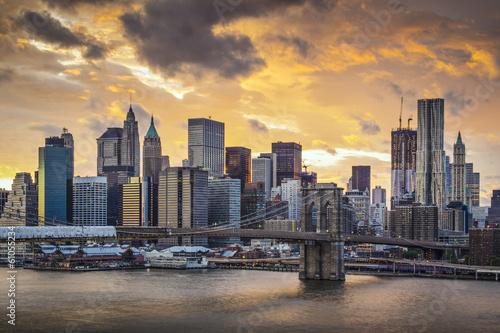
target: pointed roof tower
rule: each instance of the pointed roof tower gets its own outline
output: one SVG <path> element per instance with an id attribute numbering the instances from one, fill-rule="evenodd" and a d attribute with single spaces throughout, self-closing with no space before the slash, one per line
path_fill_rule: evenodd
<path id="1" fill-rule="evenodd" d="M 149 128 L 146 134 L 145 138 L 159 138 L 159 136 L 155 128 L 154 123 L 154 119 L 152 114 L 151 119 L 151 123 Z"/>
<path id="2" fill-rule="evenodd" d="M 132 105 L 130 103 L 129 111 L 128 111 L 126 120 L 129 122 L 134 122 L 135 120 L 135 115 L 132 109 Z"/>
<path id="3" fill-rule="evenodd" d="M 458 136 L 457 140 L 457 143 L 455 144 L 459 145 L 463 145 L 461 134 L 460 130 Z"/>

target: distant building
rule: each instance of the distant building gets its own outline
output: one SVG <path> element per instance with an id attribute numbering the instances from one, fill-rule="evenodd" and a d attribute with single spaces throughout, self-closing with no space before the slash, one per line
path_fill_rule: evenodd
<path id="1" fill-rule="evenodd" d="M 495 256 L 500 257 L 500 228 L 472 228 L 469 235 L 470 243 L 470 249 L 469 264 L 474 265 L 485 265 L 490 256 Z"/>
<path id="2" fill-rule="evenodd" d="M 302 145 L 292 142 L 283 142 L 279 141 L 272 144 L 272 153 L 275 153 L 277 157 L 277 182 L 276 186 L 280 186 L 283 179 L 287 178 L 292 179 L 301 179 L 302 161 Z"/>
<path id="3" fill-rule="evenodd" d="M 164 168 L 164 164 L 168 164 L 165 167 L 169 166 L 168 156 L 162 156 L 162 151 L 161 140 L 155 128 L 153 116 L 151 116 L 151 121 L 150 126 L 144 138 L 143 149 L 143 177 L 150 177 L 153 184 L 159 184 L 159 172 L 165 169 Z"/>
<path id="4" fill-rule="evenodd" d="M 107 226 L 107 181 L 106 177 L 73 177 L 73 224 L 81 226 Z"/>
<path id="5" fill-rule="evenodd" d="M 345 196 L 353 206 L 355 210 L 356 216 L 356 226 L 364 225 L 362 226 L 368 226 L 369 216 L 370 197 L 367 188 L 365 191 L 361 191 L 357 190 L 349 191 L 345 193 Z"/>
<path id="6" fill-rule="evenodd" d="M 38 200 L 38 213 L 42 220 L 38 225 L 44 225 L 44 223 L 59 224 L 66 224 L 72 222 L 73 188 L 72 183 L 73 179 L 74 163 L 74 156 L 73 147 L 65 147 L 65 140 L 70 142 L 68 132 L 65 139 L 57 137 L 45 138 L 45 147 L 39 147 L 39 153 Z"/>
<path id="7" fill-rule="evenodd" d="M 460 202 L 465 205 L 471 206 L 469 203 L 470 195 L 468 199 L 466 196 L 467 181 L 466 180 L 466 151 L 465 146 L 462 141 L 461 133 L 459 131 L 457 141 L 454 145 L 454 159 L 453 163 L 451 167 L 452 173 L 451 194 L 450 201 Z"/>
<path id="8" fill-rule="evenodd" d="M 342 209 L 343 227 L 343 231 L 345 235 L 350 235 L 357 234 L 357 226 L 356 211 L 353 204 L 350 201 L 348 197 L 344 196 L 342 199 Z"/>
<path id="9" fill-rule="evenodd" d="M 416 202 L 426 205 L 436 205 L 438 209 L 439 220 L 441 220 L 442 215 L 447 203 L 445 158 L 444 143 L 444 99 L 436 98 L 438 99 L 422 99 L 418 100 L 418 117 L 417 150 L 416 160 L 417 164 L 416 183 Z"/>
<path id="10" fill-rule="evenodd" d="M 466 163 L 466 182 L 467 192 L 469 193 L 470 191 L 471 198 L 471 202 L 473 207 L 479 207 L 480 205 L 480 173 L 474 172 L 474 168 L 473 163 Z"/>
<path id="11" fill-rule="evenodd" d="M 277 187 L 277 157 L 276 153 L 260 153 L 259 157 L 257 158 L 265 158 L 270 160 L 271 164 L 271 188 L 276 187 Z M 252 182 L 256 182 L 254 181 L 252 180 Z"/>
<path id="12" fill-rule="evenodd" d="M 210 176 L 221 176 L 224 172 L 224 158 L 225 136 L 225 124 L 211 119 L 200 118 L 188 119 L 188 146 L 189 162 L 191 167 L 200 167 L 208 169 Z"/>
<path id="13" fill-rule="evenodd" d="M 12 190 L 8 191 L 8 195 L 4 195 L 7 199 L 3 208 L 3 212 L 0 218 L 0 226 L 38 226 L 38 211 L 37 192 L 36 187 L 32 180 L 30 173 L 17 173 L 12 184 Z"/>
<path id="14" fill-rule="evenodd" d="M 267 158 L 253 158 L 252 161 L 252 182 L 261 182 L 265 184 L 266 199 L 271 199 L 272 177 L 272 160 Z"/>
<path id="15" fill-rule="evenodd" d="M 286 231 L 293 232 L 298 231 L 298 222 L 294 220 L 286 219 L 280 217 L 276 217 L 278 218 L 267 220 L 264 223 L 264 228 L 265 230 L 274 231 Z"/>
<path id="16" fill-rule="evenodd" d="M 301 186 L 301 179 L 292 179 L 284 178 L 281 183 L 281 199 L 288 202 L 288 215 L 289 219 L 299 221 L 301 220 L 302 201 Z"/>
<path id="17" fill-rule="evenodd" d="M 133 177 L 140 177 L 140 146 L 138 128 L 138 123 L 135 119 L 135 115 L 132 109 L 132 105 L 130 105 L 128 113 L 123 127 L 121 147 L 121 165 L 127 165 L 133 167 Z"/>
<path id="18" fill-rule="evenodd" d="M 395 237 L 399 237 L 412 240 L 435 241 L 439 238 L 438 229 L 438 210 L 436 206 L 424 206 L 419 204 L 415 204 L 412 206 L 398 206 L 395 210 L 394 223 Z"/>
<path id="19" fill-rule="evenodd" d="M 386 189 L 381 188 L 381 186 L 376 186 L 374 190 L 373 188 L 372 195 L 372 204 L 386 204 Z"/>
<path id="20" fill-rule="evenodd" d="M 464 205 L 459 201 L 451 201 L 447 208 L 443 213 L 443 217 L 438 229 L 442 230 L 448 230 L 456 232 L 460 232 L 463 234 L 467 234 L 469 230 L 469 222 L 471 219 L 472 214 L 469 214 L 468 207 Z"/>
<path id="21" fill-rule="evenodd" d="M 368 191 L 368 196 L 370 196 L 371 190 L 371 166 L 352 166 L 352 180 L 351 184 L 352 188 L 352 191 L 357 190 L 361 192 Z"/>
<path id="22" fill-rule="evenodd" d="M 391 209 L 394 209 L 395 206 L 399 205 L 404 196 L 412 196 L 415 189 L 416 163 L 417 137 L 417 131 L 413 130 L 410 128 L 402 128 L 401 125 L 398 129 L 391 132 Z"/>
<path id="23" fill-rule="evenodd" d="M 251 164 L 252 160 L 251 155 L 251 150 L 247 148 L 243 147 L 226 147 L 226 173 L 232 178 L 241 180 L 241 185 L 242 191 L 244 188 L 244 184 L 251 182 Z"/>
<path id="24" fill-rule="evenodd" d="M 221 179 L 208 179 L 208 226 L 223 227 L 240 228 L 241 215 L 241 183 L 240 179 L 225 178 Z M 223 238 L 213 238 L 209 237 L 209 243 L 211 247 L 225 247 L 241 241 L 239 237 Z"/>
<path id="25" fill-rule="evenodd" d="M 160 172 L 160 182 L 158 192 L 158 216 L 159 226 L 167 226 L 171 228 L 185 228 L 208 227 L 208 172 L 199 168 L 183 167 L 171 167 L 164 171 Z M 171 245 L 185 245 L 208 246 L 208 241 L 207 237 L 188 237 L 169 238 L 167 243 Z"/>
<path id="26" fill-rule="evenodd" d="M 263 229 L 263 223 L 266 217 L 266 200 L 265 183 L 249 183 L 245 184 L 245 188 L 242 195 L 241 206 L 241 227 L 247 229 Z"/>
<path id="27" fill-rule="evenodd" d="M 317 184 L 317 173 L 315 172 L 302 172 L 301 177 L 301 187 L 304 188 L 315 188 Z"/>
<path id="28" fill-rule="evenodd" d="M 153 183 L 152 182 L 150 177 L 130 177 L 128 183 L 122 184 L 119 185 L 119 219 L 122 226 L 158 226 L 158 185 Z"/>
<path id="29" fill-rule="evenodd" d="M 491 199 L 491 205 L 488 211 L 488 215 L 486 221 L 486 225 L 487 227 L 498 228 L 500 224 L 500 190 L 493 190 L 493 193 Z"/>
<path id="30" fill-rule="evenodd" d="M 372 229 L 375 230 L 375 235 L 378 236 L 383 236 L 384 224 L 385 219 L 387 210 L 386 205 L 385 203 L 374 203 L 370 205 L 369 212 L 369 218 L 370 216 L 369 224 Z"/>

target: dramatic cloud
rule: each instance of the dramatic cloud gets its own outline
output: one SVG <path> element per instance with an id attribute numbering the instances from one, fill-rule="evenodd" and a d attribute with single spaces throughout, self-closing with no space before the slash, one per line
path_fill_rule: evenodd
<path id="1" fill-rule="evenodd" d="M 305 40 L 293 35 L 290 36 L 286 35 L 277 35 L 278 39 L 282 42 L 289 46 L 290 46 L 294 47 L 301 56 L 305 58 L 308 56 L 309 51 L 311 47 L 310 43 Z"/>
<path id="2" fill-rule="evenodd" d="M 248 119 L 248 122 L 250 126 L 253 131 L 266 133 L 270 131 L 268 129 L 264 124 L 259 121 L 255 119 Z"/>
<path id="3" fill-rule="evenodd" d="M 93 36 L 89 36 L 84 33 L 85 28 L 81 27 L 76 31 L 72 31 L 66 27 L 58 20 L 52 17 L 47 11 L 37 12 L 24 9 L 21 12 L 17 20 L 18 26 L 28 31 L 38 39 L 48 43 L 57 45 L 63 48 L 82 47 L 85 49 L 82 53 L 83 57 L 89 59 L 100 59 L 104 57 L 108 50 L 105 44 L 96 40 Z"/>

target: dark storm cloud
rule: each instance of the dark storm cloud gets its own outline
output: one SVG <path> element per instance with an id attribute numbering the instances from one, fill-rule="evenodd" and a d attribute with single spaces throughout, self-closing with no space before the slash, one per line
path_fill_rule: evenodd
<path id="1" fill-rule="evenodd" d="M 81 54 L 88 59 L 100 59 L 104 57 L 108 51 L 105 44 L 96 40 L 95 38 L 82 32 L 83 28 L 78 31 L 72 31 L 58 20 L 52 17 L 47 11 L 37 12 L 26 9 L 22 9 L 17 19 L 17 23 L 19 27 L 25 29 L 37 38 L 45 42 L 57 45 L 63 48 L 82 47 L 86 50 Z"/>
<path id="2" fill-rule="evenodd" d="M 127 12 L 120 17 L 124 27 L 126 35 L 135 45 L 139 57 L 147 62 L 150 66 L 164 70 L 168 75 L 173 75 L 187 71 L 211 70 L 226 78 L 245 77 L 266 65 L 265 61 L 259 56 L 252 42 L 248 36 L 228 33 L 214 34 L 213 28 L 220 23 L 224 23 L 244 17 L 262 17 L 287 8 L 307 4 L 307 0 L 276 0 L 272 1 L 262 0 L 234 2 L 217 1 L 195 0 L 173 0 L 169 1 L 153 1 L 146 3 L 142 11 Z M 305 50 L 305 44 L 299 42 L 301 48 Z M 315 6 L 319 7 L 319 3 L 315 0 Z"/>
<path id="3" fill-rule="evenodd" d="M 250 126 L 253 131 L 266 133 L 269 132 L 268 128 L 262 123 L 257 120 L 253 119 L 248 119 L 248 122 Z"/>
<path id="4" fill-rule="evenodd" d="M 302 57 L 307 58 L 311 45 L 309 42 L 297 36 L 293 35 L 289 36 L 285 35 L 277 35 L 278 39 L 282 42 L 289 46 L 293 46 L 296 50 Z"/>
<path id="5" fill-rule="evenodd" d="M 11 69 L 0 69 L 0 83 L 5 82 L 9 82 L 12 80 L 13 72 Z"/>
<path id="6" fill-rule="evenodd" d="M 41 0 L 42 2 L 47 4 L 49 8 L 58 8 L 68 10 L 74 10 L 76 7 L 84 5 L 98 6 L 100 7 L 105 6 L 111 4 L 115 4 L 119 3 L 124 4 L 129 4 L 133 2 L 129 0 Z"/>

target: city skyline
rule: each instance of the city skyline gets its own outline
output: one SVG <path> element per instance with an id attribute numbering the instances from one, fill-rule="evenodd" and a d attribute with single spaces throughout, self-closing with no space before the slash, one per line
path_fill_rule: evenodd
<path id="1" fill-rule="evenodd" d="M 133 31 L 134 18 L 149 22 L 143 29 L 156 29 L 159 23 L 148 17 L 154 8 L 135 4 L 126 6 L 119 2 L 92 5 L 73 3 L 65 7 L 45 2 L 7 2 L 0 19 L 9 23 L 2 33 L 1 79 L 3 104 L 1 129 L 4 134 L 0 167 L 0 187 L 10 188 L 16 172 L 34 172 L 37 166 L 37 148 L 43 145 L 44 138 L 59 134 L 62 127 L 68 127 L 75 139 L 75 175 L 95 176 L 96 139 L 109 127 L 121 127 L 130 103 L 129 89 L 139 125 L 139 137 L 144 137 L 152 112 L 158 120 L 156 126 L 163 145 L 163 153 L 170 156 L 172 166 L 179 166 L 187 154 L 187 118 L 210 117 L 226 124 L 226 146 L 243 146 L 251 149 L 255 158 L 260 152 L 270 152 L 272 141 L 297 142 L 303 146 L 303 157 L 310 165 L 309 170 L 318 173 L 319 182 L 335 182 L 341 186 L 348 181 L 351 165 L 372 165 L 372 186 L 380 185 L 390 191 L 390 131 L 398 126 L 399 98 L 405 96 L 403 121 L 417 113 L 417 99 L 436 97 L 445 98 L 445 151 L 452 156 L 456 135 L 460 130 L 467 145 L 467 158 L 481 174 L 481 205 L 487 206 L 493 189 L 500 188 L 500 176 L 495 167 L 499 162 L 500 134 L 493 121 L 488 121 L 500 104 L 497 86 L 487 82 L 497 82 L 499 50 L 495 43 L 497 28 L 494 23 L 498 12 L 491 4 L 477 8 L 466 2 L 402 2 L 402 11 L 394 10 L 387 25 L 379 24 L 377 33 L 365 33 L 365 24 L 379 22 L 373 14 L 391 10 L 387 6 L 364 0 L 363 6 L 343 1 L 323 2 L 324 8 L 307 0 L 274 7 L 261 3 L 243 3 L 223 14 L 224 24 L 211 3 L 200 7 L 208 18 L 209 30 L 193 20 L 177 21 L 169 15 L 172 30 L 181 31 L 184 24 L 194 27 L 217 45 L 199 51 L 212 56 L 210 63 L 196 60 L 193 56 L 182 59 L 165 58 L 165 63 L 157 63 L 148 52 L 148 43 L 137 39 L 137 31 Z M 242 59 L 232 52 L 225 59 L 222 52 L 228 40 L 219 36 L 223 33 L 241 36 Z M 46 19 L 47 24 L 31 29 L 26 24 L 33 21 L 35 13 Z M 271 33 L 273 27 L 290 28 L 288 33 Z M 198 5 L 198 1 L 185 1 L 186 10 Z M 180 44 L 179 52 L 189 53 L 188 45 Z M 354 24 L 342 18 L 348 10 Z M 368 37 L 369 47 L 361 45 L 363 35 Z M 161 11 L 168 9 L 168 4 L 156 3 Z M 54 31 L 64 31 L 62 42 Z M 29 132 L 22 139 L 22 146 L 17 134 Z M 8 20 L 7 15 L 19 19 L 14 23 Z M 269 27 L 260 27 L 265 20 Z"/>

